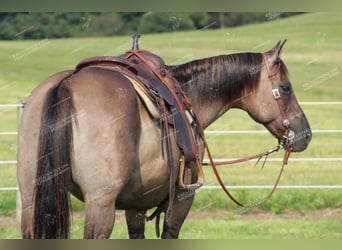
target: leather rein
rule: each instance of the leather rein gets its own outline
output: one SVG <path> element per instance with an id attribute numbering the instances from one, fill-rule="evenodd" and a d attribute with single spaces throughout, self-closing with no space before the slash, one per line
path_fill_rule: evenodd
<path id="1" fill-rule="evenodd" d="M 276 71 L 272 73 L 268 64 L 268 58 L 266 53 L 262 53 L 263 59 L 268 75 L 268 77 L 272 87 L 272 93 L 275 100 L 279 108 L 280 114 L 282 118 L 282 122 L 285 129 L 283 136 L 283 139 L 279 141 L 279 145 L 271 149 L 259 154 L 234 160 L 219 162 L 215 162 L 209 149 L 208 145 L 205 140 L 204 143 L 209 160 L 216 177 L 220 185 L 223 190 L 232 201 L 238 205 L 245 208 L 252 208 L 264 204 L 272 196 L 276 189 L 278 185 L 284 169 L 288 162 L 289 157 L 291 152 L 291 146 L 294 140 L 294 132 L 290 128 L 290 123 L 286 115 L 281 98 L 279 90 L 276 85 L 274 81 L 274 77 L 279 73 L 280 69 L 280 62 Z M 282 166 L 279 173 L 275 183 L 270 193 L 260 201 L 256 203 L 250 205 L 246 205 L 238 201 L 229 191 L 224 184 L 222 178 L 221 178 L 216 166 L 233 164 L 247 161 L 258 158 L 260 160 L 261 158 L 279 150 L 282 145 L 286 145 L 285 153 L 283 159 Z"/>

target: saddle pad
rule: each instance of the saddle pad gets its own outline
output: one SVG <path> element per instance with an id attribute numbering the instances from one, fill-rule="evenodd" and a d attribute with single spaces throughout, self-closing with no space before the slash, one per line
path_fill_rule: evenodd
<path id="1" fill-rule="evenodd" d="M 141 100 L 144 104 L 149 113 L 151 114 L 153 118 L 158 119 L 160 119 L 160 115 L 155 103 L 153 101 L 154 97 L 148 92 L 143 84 L 137 80 L 123 73 L 123 77 L 124 75 L 132 84 L 134 88 L 139 96 Z"/>

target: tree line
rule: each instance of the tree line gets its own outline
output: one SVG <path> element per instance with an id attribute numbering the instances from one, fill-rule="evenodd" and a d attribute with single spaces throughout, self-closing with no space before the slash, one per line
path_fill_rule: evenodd
<path id="1" fill-rule="evenodd" d="M 207 29 L 213 29 L 238 26 L 250 23 L 260 22 L 264 22 L 299 14 L 302 13 L 274 12 L 264 12 L 250 13 L 234 12 L 230 13 L 218 12 L 198 12 L 182 13 L 178 12 L 174 13 L 168 12 L 128 12 L 106 13 L 89 12 L 57 13 L 53 12 L 41 13 L 0 13 L 0 40 L 7 40 L 33 39 L 52 38 L 84 37 L 124 35 L 135 33 L 152 33 L 171 32 L 184 30 Z"/>

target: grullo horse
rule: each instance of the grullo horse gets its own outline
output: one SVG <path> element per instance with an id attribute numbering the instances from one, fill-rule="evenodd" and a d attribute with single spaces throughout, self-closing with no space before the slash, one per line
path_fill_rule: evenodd
<path id="1" fill-rule="evenodd" d="M 22 202 L 22 216 L 21 229 L 23 238 L 65 238 L 69 236 L 70 218 L 69 193 L 85 202 L 86 213 L 84 229 L 84 238 L 109 238 L 114 225 L 116 208 L 125 210 L 129 234 L 129 238 L 144 238 L 145 215 L 147 210 L 157 206 L 167 199 L 169 190 L 169 174 L 167 162 L 162 153 L 160 128 L 152 118 L 139 98 L 130 81 L 119 72 L 114 69 L 98 67 L 87 67 L 78 71 L 69 70 L 52 75 L 38 86 L 31 94 L 27 101 L 21 117 L 18 140 L 18 179 Z M 276 99 L 280 99 L 289 123 L 293 139 L 291 144 L 285 144 L 288 150 L 295 152 L 303 151 L 308 145 L 311 139 L 311 132 L 309 124 L 296 98 L 291 85 L 286 67 L 280 56 L 284 43 L 279 42 L 275 47 L 265 53 L 242 53 L 218 56 L 192 61 L 181 65 L 165 67 L 178 81 L 191 103 L 195 114 L 204 129 L 231 108 L 243 109 L 257 122 L 262 124 L 280 141 L 284 140 L 283 136 L 286 129 Z M 176 186 L 176 194 L 172 207 L 173 213 L 163 224 L 162 238 L 177 238 L 181 227 L 192 205 L 194 193 L 178 199 L 183 191 Z M 174 164 L 178 162 L 181 155 L 173 137 Z M 270 82 L 270 76 L 277 88 L 276 97 Z M 204 150 L 200 151 L 203 158 Z M 180 166 L 175 164 L 177 170 Z"/>

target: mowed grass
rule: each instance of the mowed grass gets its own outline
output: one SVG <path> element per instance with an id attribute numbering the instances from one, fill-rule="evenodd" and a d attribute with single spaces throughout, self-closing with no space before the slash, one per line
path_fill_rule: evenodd
<path id="1" fill-rule="evenodd" d="M 342 235 L 341 222 L 330 217 L 329 213 L 338 213 L 334 210 L 321 213 L 322 218 L 319 220 L 302 215 L 298 215 L 292 219 L 285 216 L 266 216 L 263 214 L 256 214 L 252 216 L 242 216 L 237 214 L 217 211 L 216 213 L 222 213 L 218 216 L 194 212 L 190 212 L 189 217 L 185 222 L 180 233 L 180 239 L 310 239 L 314 240 L 321 239 L 341 239 Z M 128 231 L 125 223 L 123 210 L 116 213 L 116 222 L 110 239 L 128 239 Z M 84 219 L 80 217 L 84 214 L 79 212 L 71 222 L 70 239 L 83 239 Z M 16 222 L 12 222 L 9 226 L 5 227 L 0 224 L 0 239 L 21 239 L 20 231 L 15 227 L 20 223 Z M 155 226 L 155 222 L 147 222 L 145 228 L 145 237 L 148 239 L 156 239 Z"/>
<path id="2" fill-rule="evenodd" d="M 242 52 L 263 52 L 273 47 L 278 40 L 288 39 L 283 54 L 297 98 L 302 102 L 317 101 L 342 101 L 342 94 L 340 85 L 342 81 L 341 67 L 342 57 L 342 16 L 337 13 L 312 13 L 262 24 L 255 24 L 237 28 L 161 34 L 143 35 L 140 41 L 140 48 L 149 50 L 163 57 L 167 64 L 177 64 L 191 60 L 215 55 Z M 83 58 L 102 55 L 120 55 L 131 48 L 131 37 L 67 39 L 49 39 L 30 41 L 0 41 L 0 104 L 9 103 L 17 103 L 26 99 L 30 92 L 43 80 L 53 73 L 72 68 Z M 332 221 L 327 219 L 290 221 L 286 225 L 286 220 L 264 222 L 255 220 L 241 221 L 228 217 L 224 219 L 198 219 L 188 221 L 183 227 L 182 238 L 297 238 L 340 238 L 342 230 L 341 221 Z M 342 157 L 342 133 L 325 134 L 316 132 L 308 149 L 304 152 L 292 155 L 281 181 L 280 185 L 342 185 L 341 161 L 307 161 L 303 162 L 291 161 L 292 158 Z M 316 209 L 342 209 L 342 189 L 331 189 L 315 190 L 297 189 L 293 190 L 279 189 L 268 203 L 259 208 L 263 211 L 272 214 L 285 214 L 289 208 L 299 212 Z M 215 158 L 236 158 L 258 153 L 275 145 L 276 141 L 270 134 L 253 134 L 223 135 L 207 134 L 207 139 Z M 272 185 L 280 168 L 280 162 L 268 162 L 263 169 L 252 162 L 230 166 L 219 167 L 226 185 Z M 313 130 L 342 130 L 341 110 L 342 105 L 330 106 L 320 106 L 302 105 Z M 193 207 L 193 212 L 208 211 L 214 215 L 223 211 L 236 211 L 237 207 L 227 198 L 221 190 L 198 190 Z M 238 110 L 231 110 L 208 128 L 208 130 L 264 130 L 262 126 L 254 122 L 245 112 Z M 16 131 L 18 124 L 18 111 L 14 108 L 0 108 L 0 132 Z M 14 160 L 16 156 L 16 135 L 0 136 L 0 160 Z M 14 191 L 0 191 L 0 216 L 14 216 L 16 195 Z M 16 169 L 14 164 L 0 164 L 0 187 L 16 187 Z M 238 198 L 249 204 L 262 199 L 269 190 L 248 190 L 232 190 Z M 0 226 L 0 238 L 20 237 L 19 229 L 10 229 Z M 73 238 L 81 238 L 83 219 L 77 218 L 74 223 Z M 119 222 L 112 237 L 126 238 L 127 234 L 124 223 Z M 218 185 L 209 166 L 204 168 L 207 185 Z M 85 207 L 73 198 L 73 207 L 75 211 L 82 211 Z M 154 229 L 152 225 L 147 231 L 148 238 L 154 238 Z M 251 214 L 252 210 L 237 210 L 244 214 Z M 282 151 L 271 157 L 282 158 Z"/>

